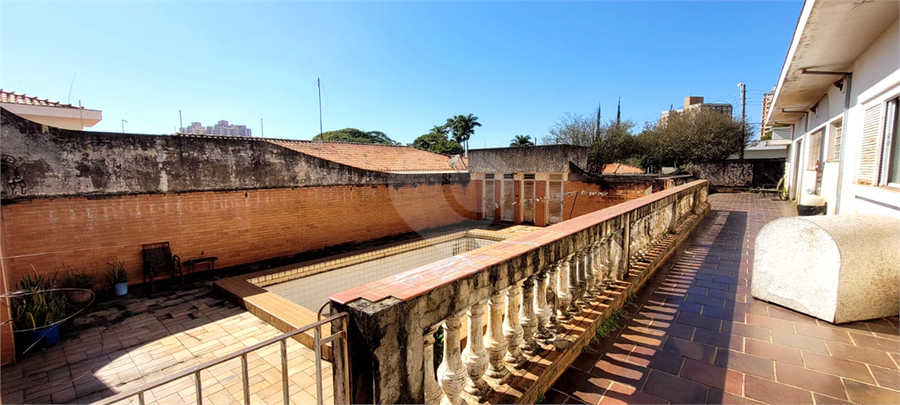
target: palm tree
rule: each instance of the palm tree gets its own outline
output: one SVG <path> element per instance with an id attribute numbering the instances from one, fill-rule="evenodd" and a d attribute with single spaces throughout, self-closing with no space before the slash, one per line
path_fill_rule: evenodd
<path id="1" fill-rule="evenodd" d="M 450 132 L 446 125 L 440 125 L 442 126 L 435 125 L 430 131 L 431 134 L 436 134 L 444 136 L 447 136 Z"/>
<path id="2" fill-rule="evenodd" d="M 512 139 L 510 143 L 510 147 L 534 146 L 533 142 L 531 141 L 531 137 L 528 135 L 516 135 L 514 139 Z"/>
<path id="3" fill-rule="evenodd" d="M 461 144 L 465 143 L 465 151 L 467 156 L 468 148 L 468 141 L 474 133 L 474 128 L 481 125 L 478 121 L 477 123 L 478 117 L 471 114 L 465 115 L 458 115 L 452 118 L 449 118 L 445 126 L 451 130 L 453 135 L 454 140 Z"/>

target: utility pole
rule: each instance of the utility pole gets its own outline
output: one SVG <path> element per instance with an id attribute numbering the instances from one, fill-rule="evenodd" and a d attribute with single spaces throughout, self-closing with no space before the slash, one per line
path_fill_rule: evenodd
<path id="1" fill-rule="evenodd" d="M 265 138 L 264 137 L 264 133 L 263 118 L 260 119 L 261 123 L 261 137 Z"/>
<path id="2" fill-rule="evenodd" d="M 180 127 L 179 132 L 182 131 L 183 131 L 183 120 L 182 111 L 183 110 L 179 109 L 179 119 Z"/>
<path id="3" fill-rule="evenodd" d="M 322 117 L 321 96 L 321 83 L 320 78 L 317 78 L 318 94 L 319 105 L 320 125 L 320 134 L 321 136 L 323 132 L 322 127 Z"/>
<path id="4" fill-rule="evenodd" d="M 126 120 L 122 119 L 121 122 L 122 127 L 122 131 L 123 135 L 125 133 L 124 124 L 129 122 Z"/>
<path id="5" fill-rule="evenodd" d="M 746 112 L 745 108 L 746 100 L 746 87 L 744 83 L 739 83 L 738 86 L 740 88 L 741 98 L 741 142 L 740 160 L 744 160 L 744 151 L 746 144 Z"/>

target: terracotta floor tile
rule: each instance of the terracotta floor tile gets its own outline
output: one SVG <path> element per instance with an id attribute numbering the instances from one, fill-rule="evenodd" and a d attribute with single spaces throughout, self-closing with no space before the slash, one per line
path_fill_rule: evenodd
<path id="1" fill-rule="evenodd" d="M 875 365 L 891 369 L 898 369 L 897 365 L 891 358 L 887 352 L 879 350 L 862 347 L 841 344 L 839 343 L 826 341 L 825 343 L 830 353 L 833 357 L 843 359 L 861 362 Z"/>
<path id="2" fill-rule="evenodd" d="M 849 334 L 855 345 L 868 348 L 879 349 L 889 352 L 896 353 L 900 352 L 900 342 L 890 339 L 864 335 L 856 333 L 851 333 Z"/>
<path id="3" fill-rule="evenodd" d="M 633 354 L 627 357 L 627 362 L 647 368 L 665 372 L 676 376 L 681 368 L 684 357 L 679 355 L 662 351 L 656 351 L 652 356 L 638 355 Z"/>
<path id="4" fill-rule="evenodd" d="M 706 404 L 728 404 L 751 405 L 760 405 L 764 403 L 743 396 L 732 394 L 716 389 L 710 389 Z"/>
<path id="5" fill-rule="evenodd" d="M 720 389 L 732 394 L 741 395 L 743 392 L 743 373 L 728 369 L 704 362 L 697 361 L 692 359 L 685 359 L 680 375 L 681 378 L 685 378 L 708 386 L 714 388 Z"/>
<path id="6" fill-rule="evenodd" d="M 824 354 L 828 354 L 828 350 L 826 348 L 823 340 L 819 338 L 795 334 L 779 330 L 772 330 L 772 342 L 776 344 L 782 345 Z"/>
<path id="7" fill-rule="evenodd" d="M 808 391 L 792 387 L 765 379 L 760 378 L 750 375 L 746 375 L 744 388 L 745 396 L 753 399 L 772 404 L 812 404 L 812 394 Z"/>
<path id="8" fill-rule="evenodd" d="M 840 378 L 832 375 L 821 373 L 807 369 L 786 364 L 776 361 L 776 380 L 782 383 L 840 399 L 847 399 L 847 397 Z"/>
<path id="9" fill-rule="evenodd" d="M 719 349 L 715 364 L 721 367 L 724 367 L 771 380 L 775 380 L 774 367 L 774 361 L 738 352 Z"/>
<path id="10" fill-rule="evenodd" d="M 870 365 L 869 368 L 874 376 L 879 386 L 895 390 L 900 390 L 900 371 L 888 369 L 872 365 Z"/>
<path id="11" fill-rule="evenodd" d="M 780 319 L 753 313 L 746 313 L 746 324 L 769 328 L 775 330 L 780 330 L 793 333 L 794 331 L 793 322 L 784 319 Z"/>
<path id="12" fill-rule="evenodd" d="M 853 344 L 849 334 L 847 331 L 831 326 L 798 322 L 794 324 L 794 326 L 797 335 L 809 336 L 845 344 Z"/>
<path id="13" fill-rule="evenodd" d="M 617 383 L 614 382 L 606 392 L 604 396 L 600 401 L 599 405 L 628 404 L 668 404 L 669 402 L 663 399 L 645 393 L 630 386 Z"/>
<path id="14" fill-rule="evenodd" d="M 802 362 L 799 349 L 776 344 L 764 342 L 753 339 L 745 339 L 745 351 L 747 354 L 778 361 L 793 365 L 801 366 Z"/>
<path id="15" fill-rule="evenodd" d="M 714 332 L 707 329 L 699 328 L 696 331 L 692 340 L 695 342 L 706 344 L 712 346 L 740 351 L 744 350 L 743 336 L 734 335 L 727 333 Z"/>
<path id="16" fill-rule="evenodd" d="M 554 385 L 554 388 L 572 397 L 590 404 L 597 404 L 611 383 L 609 380 L 593 376 L 575 369 L 569 368 L 560 377 L 557 384 Z"/>
<path id="17" fill-rule="evenodd" d="M 715 331 L 719 331 L 721 326 L 722 320 L 703 316 L 687 312 L 680 312 L 674 322 L 683 324 L 711 330 Z"/>
<path id="18" fill-rule="evenodd" d="M 896 404 L 900 403 L 900 392 L 870 385 L 851 380 L 844 380 L 845 388 L 851 402 L 862 404 Z"/>
<path id="19" fill-rule="evenodd" d="M 650 369 L 639 366 L 635 364 L 617 360 L 610 357 L 606 357 L 597 362 L 595 366 L 591 368 L 589 372 L 592 376 L 609 380 L 615 382 L 636 387 L 642 386 L 649 373 Z"/>
<path id="20" fill-rule="evenodd" d="M 646 393 L 675 403 L 688 404 L 704 403 L 708 394 L 709 387 L 689 380 L 680 378 L 664 373 L 657 371 L 652 371 L 642 391 Z"/>
<path id="21" fill-rule="evenodd" d="M 666 342 L 662 350 L 671 353 L 680 355 L 686 357 L 711 363 L 715 360 L 716 349 L 715 347 L 683 339 L 672 337 L 670 337 Z"/>
<path id="22" fill-rule="evenodd" d="M 848 360 L 840 359 L 834 357 L 806 351 L 802 351 L 801 354 L 805 367 L 809 369 L 825 373 L 857 380 L 867 383 L 872 384 L 876 383 L 865 364 L 858 362 Z"/>
<path id="23" fill-rule="evenodd" d="M 738 323 L 731 323 L 725 325 L 723 328 L 723 332 L 725 332 L 766 342 L 771 342 L 771 330 L 763 327 Z"/>

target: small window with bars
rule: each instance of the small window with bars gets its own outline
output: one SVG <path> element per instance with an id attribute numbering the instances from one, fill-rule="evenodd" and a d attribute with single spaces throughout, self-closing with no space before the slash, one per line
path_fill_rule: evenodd
<path id="1" fill-rule="evenodd" d="M 496 176 L 492 173 L 488 174 L 485 174 L 485 179 L 494 179 L 495 177 Z"/>
<path id="2" fill-rule="evenodd" d="M 535 178 L 535 174 L 524 174 L 524 179 L 527 180 L 534 180 Z"/>
<path id="3" fill-rule="evenodd" d="M 503 179 L 513 179 L 513 174 L 511 173 L 507 173 L 503 175 Z"/>

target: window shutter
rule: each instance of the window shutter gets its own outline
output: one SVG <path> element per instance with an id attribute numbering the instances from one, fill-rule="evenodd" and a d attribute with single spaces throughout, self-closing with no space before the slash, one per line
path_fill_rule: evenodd
<path id="1" fill-rule="evenodd" d="M 879 104 L 865 110 L 864 114 L 862 134 L 860 146 L 860 154 L 857 169 L 857 184 L 874 185 L 877 171 L 878 153 L 879 124 L 881 112 L 881 105 Z"/>
<path id="2" fill-rule="evenodd" d="M 837 126 L 834 130 L 834 136 L 832 153 L 831 158 L 834 160 L 840 160 L 840 151 L 842 139 L 842 126 Z"/>

